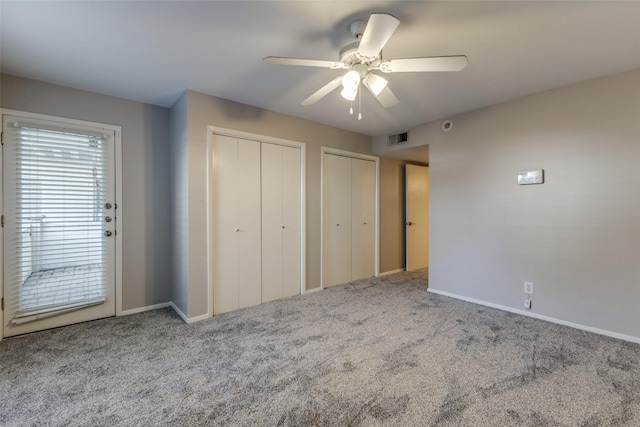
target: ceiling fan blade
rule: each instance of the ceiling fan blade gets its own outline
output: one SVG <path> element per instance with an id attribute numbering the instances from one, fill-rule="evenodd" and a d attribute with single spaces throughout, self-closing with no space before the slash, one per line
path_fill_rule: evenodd
<path id="1" fill-rule="evenodd" d="M 380 70 L 386 73 L 397 72 L 432 72 L 455 71 L 459 71 L 465 68 L 468 63 L 468 58 L 462 54 L 457 56 L 450 56 L 430 57 L 416 58 L 396 59 L 383 61 L 380 65 Z"/>
<path id="2" fill-rule="evenodd" d="M 396 29 L 399 24 L 399 20 L 391 15 L 385 14 L 372 14 L 368 21 L 360 42 L 358 50 L 359 54 L 364 57 L 371 58 L 376 58 L 382 49 Z"/>
<path id="3" fill-rule="evenodd" d="M 278 57 L 274 57 L 270 56 L 263 59 L 264 62 L 269 64 L 286 65 L 306 66 L 313 67 L 317 67 L 335 69 L 343 69 L 345 65 L 340 62 L 332 61 L 320 60 L 306 59 L 296 58 Z"/>
<path id="4" fill-rule="evenodd" d="M 302 101 L 301 105 L 307 106 L 315 103 L 331 92 L 337 88 L 341 85 L 343 76 L 339 76 L 321 88 L 303 101 Z"/>
<path id="5" fill-rule="evenodd" d="M 387 85 L 378 95 L 375 95 L 371 89 L 369 89 L 383 107 L 388 108 L 394 106 L 399 103 L 398 99 L 392 91 L 391 91 Z"/>

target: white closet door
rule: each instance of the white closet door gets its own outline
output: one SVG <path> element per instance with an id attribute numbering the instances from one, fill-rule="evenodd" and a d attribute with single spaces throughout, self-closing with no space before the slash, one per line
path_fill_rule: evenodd
<path id="1" fill-rule="evenodd" d="M 262 255 L 263 264 L 262 273 L 262 302 L 270 301 L 300 293 L 300 229 L 300 197 L 301 192 L 300 161 L 300 149 L 266 143 L 262 143 L 262 222 L 263 226 Z"/>
<path id="2" fill-rule="evenodd" d="M 214 315 L 260 303 L 261 299 L 261 235 L 260 212 L 260 143 L 218 135 L 214 135 L 212 141 L 213 146 L 212 163 L 213 182 L 211 191 L 213 200 L 212 225 L 212 263 L 214 290 Z"/>
<path id="3" fill-rule="evenodd" d="M 261 151 L 260 142 L 238 139 L 238 210 L 238 290 L 239 294 L 238 299 L 239 308 L 260 304 L 262 299 L 261 290 L 261 275 L 262 255 L 261 232 Z"/>
<path id="4" fill-rule="evenodd" d="M 282 155 L 280 147 L 276 145 L 262 143 L 262 192 L 263 196 L 262 217 L 262 303 L 282 298 L 282 287 L 283 275 L 282 266 L 283 262 L 282 215 Z"/>
<path id="5" fill-rule="evenodd" d="M 238 225 L 238 198 L 239 194 L 237 190 L 238 164 L 238 146 L 235 138 L 217 135 L 213 135 L 212 140 L 213 151 L 212 156 L 212 172 L 213 176 L 211 192 L 212 198 L 212 261 L 214 314 L 224 313 L 238 308 L 238 302 L 239 246 L 237 229 Z"/>
<path id="6" fill-rule="evenodd" d="M 301 290 L 301 186 L 301 149 L 282 146 L 282 217 L 283 221 L 282 238 L 283 245 L 282 252 L 282 297 L 287 297 L 299 294 Z"/>
<path id="7" fill-rule="evenodd" d="M 323 160 L 323 274 L 322 279 L 324 288 L 351 281 L 351 158 L 326 153 Z"/>
<path id="8" fill-rule="evenodd" d="M 351 280 L 357 280 L 374 276 L 375 270 L 375 162 L 361 159 L 352 159 L 351 190 L 352 212 L 352 235 Z"/>

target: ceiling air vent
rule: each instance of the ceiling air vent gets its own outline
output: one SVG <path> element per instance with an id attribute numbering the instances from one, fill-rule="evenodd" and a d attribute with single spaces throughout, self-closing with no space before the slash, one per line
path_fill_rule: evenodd
<path id="1" fill-rule="evenodd" d="M 389 147 L 398 145 L 408 143 L 408 132 L 398 134 L 394 135 L 390 135 L 388 138 L 388 145 Z"/>

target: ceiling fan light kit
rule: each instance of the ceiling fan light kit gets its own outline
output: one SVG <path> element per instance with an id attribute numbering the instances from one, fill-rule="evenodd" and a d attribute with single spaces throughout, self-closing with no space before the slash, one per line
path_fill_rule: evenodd
<path id="1" fill-rule="evenodd" d="M 373 73 L 369 73 L 364 80 L 363 83 L 375 96 L 378 96 L 387 85 L 388 81 L 384 78 Z"/>
<path id="2" fill-rule="evenodd" d="M 355 21 L 349 26 L 349 30 L 355 39 L 347 43 L 339 50 L 339 62 L 309 59 L 278 57 L 266 57 L 263 61 L 270 64 L 308 66 L 335 69 L 348 70 L 346 74 L 333 80 L 302 101 L 301 105 L 312 105 L 342 85 L 341 96 L 352 103 L 360 93 L 360 84 L 366 87 L 384 108 L 392 107 L 398 103 L 398 99 L 388 86 L 388 80 L 371 71 L 380 71 L 384 73 L 413 72 L 430 72 L 459 71 L 465 68 L 468 62 L 467 57 L 463 55 L 382 60 L 382 50 L 401 22 L 390 14 L 370 14 L 368 21 L 360 20 Z M 358 118 L 363 117 L 359 111 Z"/>

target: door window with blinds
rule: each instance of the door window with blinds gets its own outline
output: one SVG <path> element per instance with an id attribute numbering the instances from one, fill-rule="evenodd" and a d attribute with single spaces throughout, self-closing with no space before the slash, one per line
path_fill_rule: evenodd
<path id="1" fill-rule="evenodd" d="M 59 120 L 3 115 L 3 142 L 4 283 L 4 337 L 107 316 L 115 315 L 115 250 L 116 228 L 115 177 L 115 130 L 99 125 Z"/>

